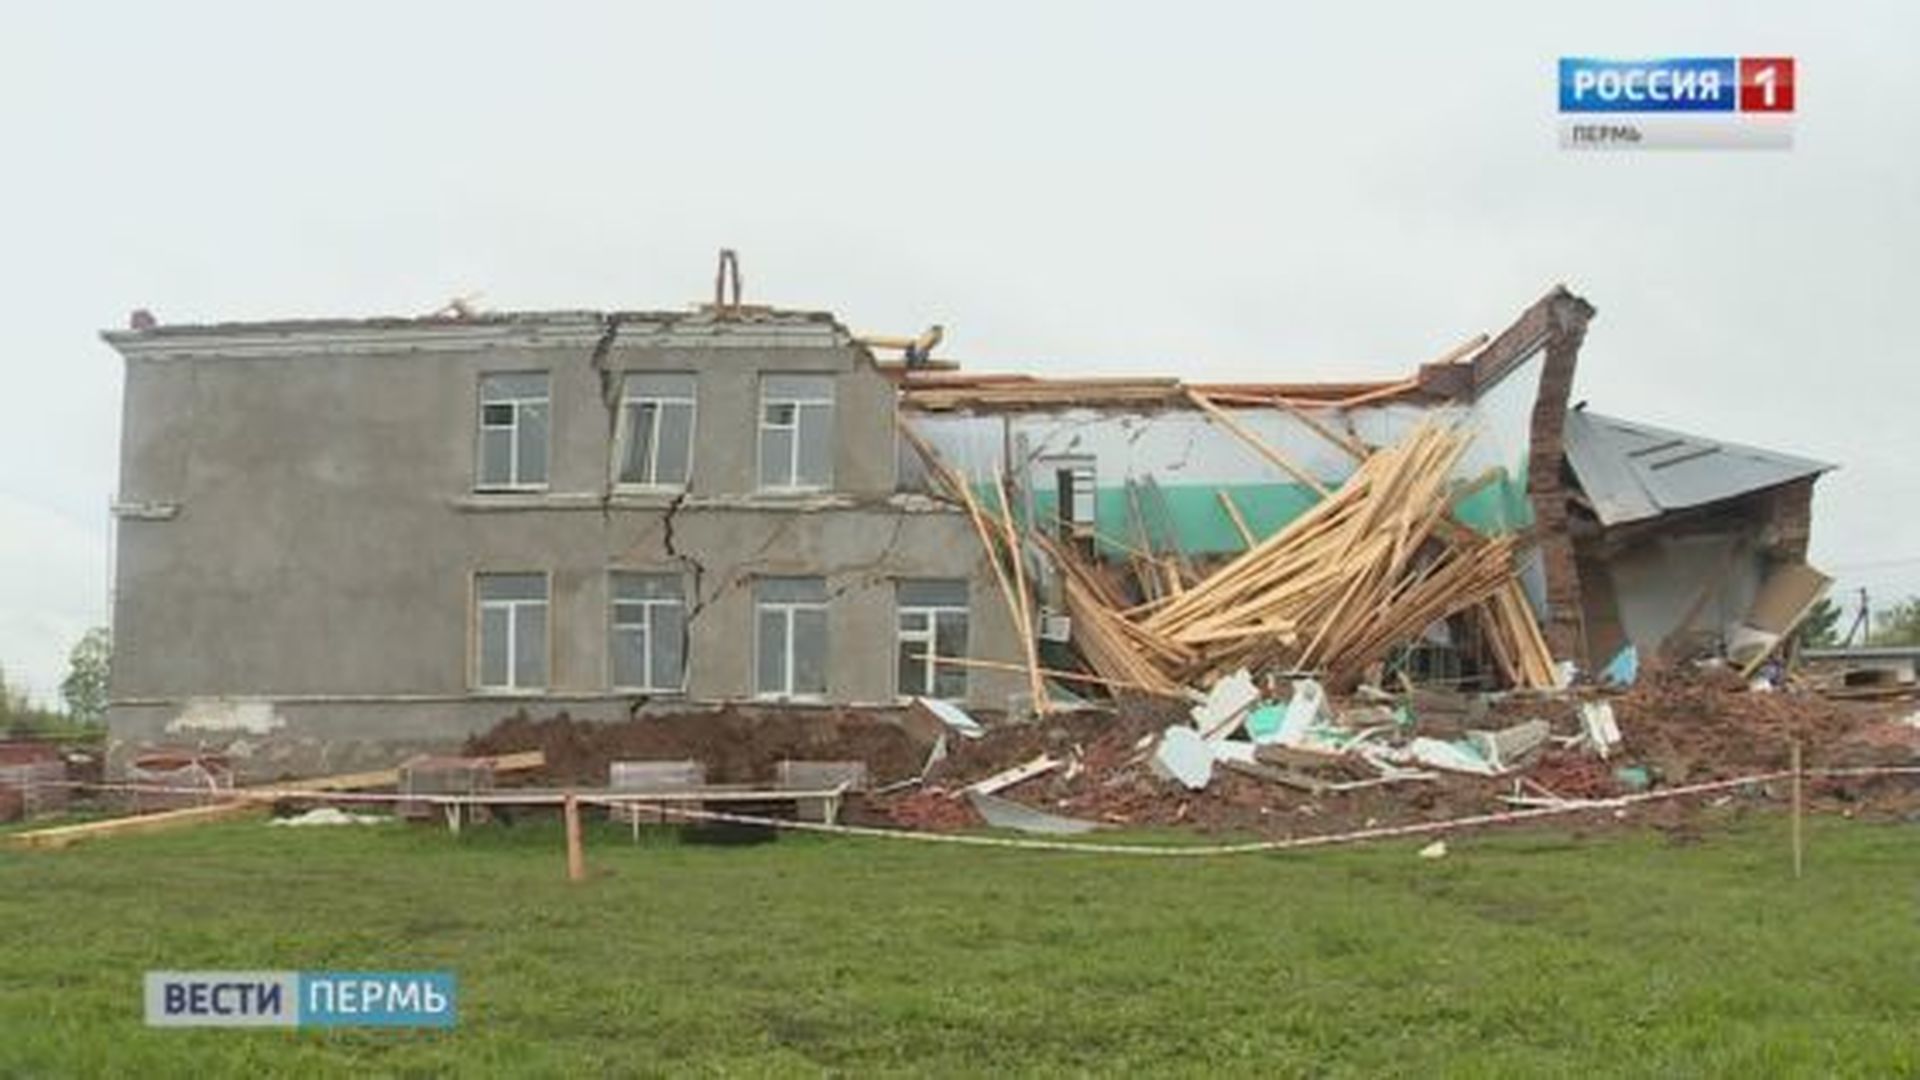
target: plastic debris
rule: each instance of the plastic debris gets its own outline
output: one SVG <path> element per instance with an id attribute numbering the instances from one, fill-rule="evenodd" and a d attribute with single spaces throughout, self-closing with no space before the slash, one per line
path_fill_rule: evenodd
<path id="1" fill-rule="evenodd" d="M 1313 727 L 1329 719 L 1325 691 L 1316 680 L 1302 679 L 1294 681 L 1292 696 L 1287 706 L 1280 730 L 1274 741 L 1287 745 L 1304 746 Z"/>
<path id="2" fill-rule="evenodd" d="M 1600 673 L 1600 681 L 1605 684 L 1624 687 L 1633 685 L 1637 681 L 1639 662 L 1637 647 L 1630 643 L 1617 652 Z"/>
<path id="3" fill-rule="evenodd" d="M 1611 704 L 1603 701 L 1582 703 L 1580 707 L 1584 741 L 1592 751 L 1604 760 L 1621 744 L 1622 738 Z"/>
<path id="4" fill-rule="evenodd" d="M 1447 741 L 1426 737 L 1413 739 L 1406 749 L 1407 756 L 1415 762 L 1436 769 L 1490 776 L 1497 775 L 1502 771 L 1485 757 L 1479 747 L 1466 740 Z"/>
<path id="5" fill-rule="evenodd" d="M 1211 780 L 1214 757 L 1212 749 L 1194 728 L 1176 725 L 1169 727 L 1164 731 L 1151 759 L 1151 767 L 1156 774 L 1166 779 L 1175 781 L 1192 790 L 1203 790 Z"/>
<path id="6" fill-rule="evenodd" d="M 1099 823 L 1047 813 L 1000 797 L 979 792 L 968 792 L 968 799 L 988 826 L 1032 833 L 1059 835 L 1071 835 L 1091 832 L 1099 827 Z"/>
<path id="7" fill-rule="evenodd" d="M 1247 670 L 1242 668 L 1210 686 L 1205 702 L 1192 708 L 1190 713 L 1196 730 L 1208 739 L 1221 739 L 1233 734 L 1245 720 L 1247 711 L 1259 701 L 1259 691 Z"/>
<path id="8" fill-rule="evenodd" d="M 1276 743 L 1283 722 L 1285 711 L 1280 705 L 1263 704 L 1254 708 L 1249 714 L 1245 723 L 1245 729 L 1250 738 L 1256 743 Z"/>
<path id="9" fill-rule="evenodd" d="M 299 815 L 270 819 L 267 824 L 271 826 L 298 827 L 364 825 L 384 824 L 397 820 L 389 815 L 356 814 L 343 811 L 335 807 L 324 806 L 313 808 Z"/>
<path id="10" fill-rule="evenodd" d="M 1516 767 L 1529 755 L 1545 743 L 1551 731 L 1548 721 L 1535 719 L 1495 731 L 1469 731 L 1465 737 L 1492 766 L 1497 771 L 1506 771 Z"/>
<path id="11" fill-rule="evenodd" d="M 981 738 L 985 733 L 985 729 L 963 710 L 950 702 L 934 698 L 916 697 L 914 703 L 928 711 L 950 729 L 969 739 Z"/>
<path id="12" fill-rule="evenodd" d="M 1635 792 L 1645 791 L 1652 786 L 1652 774 L 1648 767 L 1641 765 L 1619 766 L 1614 771 L 1614 776 L 1617 782 L 1628 791 Z"/>

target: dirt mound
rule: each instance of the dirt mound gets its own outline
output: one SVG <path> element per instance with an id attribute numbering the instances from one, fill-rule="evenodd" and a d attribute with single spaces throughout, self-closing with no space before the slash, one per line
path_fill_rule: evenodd
<path id="1" fill-rule="evenodd" d="M 1625 742 L 1625 754 L 1653 766 L 1667 783 L 1676 784 L 1737 776 L 1746 773 L 1787 768 L 1792 740 L 1800 740 L 1807 766 L 1881 763 L 1890 756 L 1867 751 L 1862 738 L 1899 711 L 1883 704 L 1831 700 L 1812 693 L 1790 690 L 1755 693 L 1724 673 L 1695 673 L 1671 669 L 1649 673 L 1629 691 L 1610 699 Z M 1891 748 L 1893 758 L 1911 757 L 1911 739 L 1906 746 Z"/>
<path id="2" fill-rule="evenodd" d="M 710 782 L 751 782 L 771 780 L 779 760 L 864 760 L 876 786 L 919 773 L 928 751 L 884 713 L 848 710 L 750 709 L 729 706 L 718 710 L 642 716 L 615 722 L 577 720 L 564 713 L 538 720 L 520 712 L 465 743 L 465 754 L 488 755 L 538 749 L 546 754 L 547 766 L 531 783 L 605 786 L 611 762 L 618 760 L 695 760 L 705 764 Z"/>

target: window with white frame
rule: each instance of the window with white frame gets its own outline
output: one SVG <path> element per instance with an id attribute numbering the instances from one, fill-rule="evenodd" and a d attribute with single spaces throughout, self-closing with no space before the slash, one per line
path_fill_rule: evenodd
<path id="1" fill-rule="evenodd" d="M 755 655 L 757 695 L 772 698 L 806 698 L 823 696 L 827 690 L 828 624 L 826 580 L 815 577 L 766 577 L 755 582 L 756 626 Z"/>
<path id="2" fill-rule="evenodd" d="M 622 407 L 619 421 L 617 482 L 624 485 L 683 489 L 689 476 L 695 408 L 695 382 L 693 374 L 633 373 L 623 378 Z"/>
<path id="3" fill-rule="evenodd" d="M 903 580 L 896 585 L 897 631 L 897 693 L 903 697 L 919 696 L 955 700 L 966 697 L 966 668 L 962 665 L 937 663 L 937 658 L 965 658 L 968 654 L 968 582 L 963 579 L 947 580 Z"/>
<path id="4" fill-rule="evenodd" d="M 686 640 L 686 610 L 681 575 L 619 572 L 612 574 L 611 631 L 611 680 L 614 688 L 661 693 L 679 693 L 684 687 Z"/>
<path id="5" fill-rule="evenodd" d="M 832 482 L 834 406 L 833 377 L 826 375 L 766 375 L 762 377 L 759 437 L 759 485 L 764 490 L 813 490 L 829 488 Z"/>
<path id="6" fill-rule="evenodd" d="M 483 490 L 517 490 L 542 489 L 547 485 L 548 469 L 549 411 L 548 374 L 541 372 L 488 374 L 481 377 L 476 487 Z"/>
<path id="7" fill-rule="evenodd" d="M 544 688 L 547 681 L 548 647 L 548 580 L 544 573 L 481 573 L 475 579 L 477 658 L 477 683 L 483 689 L 520 690 Z"/>

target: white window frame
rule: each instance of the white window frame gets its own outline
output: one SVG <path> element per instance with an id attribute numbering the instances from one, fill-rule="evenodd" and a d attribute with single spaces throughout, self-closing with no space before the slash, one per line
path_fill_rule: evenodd
<path id="1" fill-rule="evenodd" d="M 1041 464 L 1053 481 L 1057 519 L 1076 532 L 1092 531 L 1097 525 L 1097 461 L 1089 456 L 1061 456 L 1041 459 Z M 1060 490 L 1057 476 L 1062 472 L 1071 473 L 1075 481 L 1070 494 Z M 1084 498 L 1087 515 L 1083 518 L 1077 513 Z M 1084 478 L 1084 491 L 1080 483 Z"/>
<path id="2" fill-rule="evenodd" d="M 475 490 L 483 492 L 536 492 L 548 490 L 552 471 L 552 437 L 554 426 L 550 374 L 546 372 L 487 372 L 482 374 L 476 384 L 477 412 L 475 472 Z M 522 407 L 538 403 L 547 407 L 547 428 L 546 479 L 535 482 L 519 480 Z M 522 395 L 488 400 L 485 387 L 487 379 L 494 376 L 531 375 L 536 374 L 549 378 L 547 392 L 539 396 Z M 485 433 L 490 430 L 504 430 L 510 431 L 508 462 L 511 479 L 504 482 L 489 480 L 483 476 L 485 466 Z M 506 425 L 488 424 L 487 411 L 491 406 L 510 406 L 513 416 L 511 423 Z"/>
<path id="3" fill-rule="evenodd" d="M 755 597 L 753 685 L 756 699 L 806 702 L 825 701 L 825 692 L 798 693 L 793 689 L 795 672 L 796 615 L 801 612 L 820 612 L 830 620 L 828 601 L 763 600 Z M 785 654 L 783 661 L 783 688 L 776 691 L 766 691 L 759 687 L 759 654 L 763 644 L 760 640 L 760 617 L 767 612 L 777 612 L 783 617 Z"/>
<path id="4" fill-rule="evenodd" d="M 695 374 L 686 372 L 628 372 L 623 375 L 621 403 L 611 468 L 616 487 L 622 490 L 675 492 L 685 490 L 691 481 L 699 413 L 696 391 L 690 391 L 685 397 L 630 389 L 639 381 L 633 376 L 654 374 L 680 376 L 693 381 Z M 689 408 L 688 441 L 686 455 L 688 480 L 674 483 L 662 483 L 655 481 L 631 481 L 620 478 L 626 455 L 627 442 L 632 434 L 629 418 L 632 406 L 650 404 L 656 407 L 652 442 L 647 463 L 647 476 L 657 477 L 659 470 L 660 426 L 659 417 L 663 406 L 684 404 Z"/>
<path id="5" fill-rule="evenodd" d="M 672 573 L 639 569 L 623 569 L 610 572 L 608 586 L 609 623 L 608 678 L 610 687 L 615 690 L 656 694 L 684 694 L 690 665 L 689 649 L 683 641 L 678 686 L 652 686 L 654 651 L 658 637 L 654 614 L 656 608 L 669 606 L 681 609 L 683 632 L 687 627 L 686 619 L 687 605 L 684 594 L 685 582 L 683 576 Z M 642 606 L 645 610 L 646 654 L 641 666 L 648 683 L 637 685 L 618 683 L 613 656 L 619 628 L 640 625 L 618 621 L 621 606 Z M 668 577 L 680 577 L 683 594 L 680 598 L 661 598 L 621 599 L 616 594 L 616 579 L 622 575 Z"/>
<path id="6" fill-rule="evenodd" d="M 471 685 L 482 693 L 506 695 L 544 693 L 551 685 L 553 666 L 552 644 L 553 640 L 552 581 L 550 572 L 533 570 L 497 570 L 474 571 L 470 577 L 470 608 L 472 612 Z M 517 683 L 518 651 L 518 607 L 535 605 L 546 607 L 545 640 L 541 643 L 547 680 L 538 686 L 521 686 Z M 484 684 L 484 613 L 490 609 L 506 611 L 506 685 Z M 538 600 L 526 599 L 491 600 L 480 598 L 481 578 L 499 576 L 535 576 L 542 577 L 544 598 Z"/>
<path id="7" fill-rule="evenodd" d="M 937 627 L 939 614 L 958 614 L 967 620 L 967 635 L 971 637 L 970 605 L 964 604 L 954 605 L 896 604 L 896 636 L 895 677 L 898 681 L 897 648 L 903 644 L 920 644 L 922 648 L 918 661 L 926 688 L 925 692 L 911 691 L 907 687 L 896 686 L 896 697 L 902 700 L 914 697 L 934 697 L 938 665 L 933 662 L 937 654 Z M 912 614 L 923 615 L 927 621 L 923 630 L 908 630 L 902 625 L 906 617 Z M 968 689 L 963 685 L 960 696 L 940 700 L 963 701 Z M 954 657 L 950 659 L 967 659 L 964 657 Z M 963 683 L 966 672 L 962 669 Z"/>
<path id="8" fill-rule="evenodd" d="M 828 438 L 832 437 L 835 396 L 830 393 L 822 398 L 785 395 L 774 397 L 763 382 L 761 390 L 758 423 L 759 443 L 756 447 L 754 467 L 760 490 L 785 493 L 800 493 L 830 490 L 833 480 L 831 445 L 828 460 L 828 476 L 825 483 L 802 483 L 799 476 L 802 416 L 807 408 L 825 410 Z M 764 453 L 764 446 L 768 431 L 786 431 L 791 433 L 785 483 L 770 483 L 758 474 Z M 769 406 L 785 405 L 793 407 L 792 421 L 783 424 L 769 421 L 767 415 Z"/>

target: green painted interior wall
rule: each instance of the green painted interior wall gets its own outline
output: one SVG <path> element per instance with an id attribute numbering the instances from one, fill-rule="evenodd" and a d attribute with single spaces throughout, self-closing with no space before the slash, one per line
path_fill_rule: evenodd
<path id="1" fill-rule="evenodd" d="M 1159 484 L 1160 500 L 1144 488 L 1138 489 L 1141 510 L 1157 550 L 1166 550 L 1169 528 L 1181 549 L 1193 555 L 1238 553 L 1246 547 L 1215 493 L 1227 490 L 1253 533 L 1263 539 L 1284 527 L 1318 501 L 1305 485 L 1286 483 L 1228 485 Z M 1504 471 L 1500 478 L 1461 498 L 1454 507 L 1455 517 L 1468 526 L 1489 535 L 1519 531 L 1532 525 L 1533 517 L 1521 472 Z M 1104 554 L 1125 555 L 1120 545 L 1139 548 L 1139 530 L 1124 487 L 1101 487 L 1096 492 L 1096 527 Z M 1052 492 L 1036 492 L 1033 501 L 1036 517 L 1043 522 L 1055 521 L 1057 501 Z M 997 506 L 995 493 L 983 488 L 980 495 L 984 505 Z"/>

